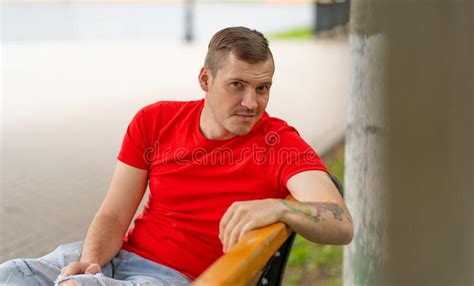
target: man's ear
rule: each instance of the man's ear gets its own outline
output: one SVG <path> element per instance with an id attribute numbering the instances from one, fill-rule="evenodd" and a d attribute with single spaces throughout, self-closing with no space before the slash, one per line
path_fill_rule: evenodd
<path id="1" fill-rule="evenodd" d="M 207 68 L 206 67 L 202 67 L 201 69 L 198 77 L 199 83 L 203 91 L 208 92 L 209 88 L 209 72 Z"/>

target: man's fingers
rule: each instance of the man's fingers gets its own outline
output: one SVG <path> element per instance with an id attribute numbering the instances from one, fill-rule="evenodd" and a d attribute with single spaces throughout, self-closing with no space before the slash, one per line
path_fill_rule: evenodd
<path id="1" fill-rule="evenodd" d="M 93 263 L 89 265 L 86 269 L 84 273 L 87 274 L 95 274 L 101 272 L 101 268 L 99 264 Z"/>
<path id="2" fill-rule="evenodd" d="M 233 222 L 236 218 L 235 211 L 233 210 L 229 210 L 228 213 L 226 213 L 227 216 L 222 219 L 220 224 L 219 239 L 220 237 L 221 241 L 224 241 L 226 235 L 226 231 L 230 228 L 228 227 L 233 224 Z"/>
<path id="3" fill-rule="evenodd" d="M 228 248 L 229 244 L 232 232 L 233 232 L 240 222 L 245 220 L 245 218 L 239 215 L 237 211 L 236 211 L 231 220 L 228 222 L 223 231 L 222 237 L 222 241 L 224 248 L 224 253 Z"/>
<path id="4" fill-rule="evenodd" d="M 242 227 L 242 228 L 240 232 L 238 240 L 237 240 L 238 242 L 242 240 L 243 236 L 249 231 L 253 229 L 253 225 L 252 221 L 248 222 Z"/>
<path id="5" fill-rule="evenodd" d="M 83 274 L 95 274 L 99 272 L 101 272 L 101 267 L 100 265 L 95 263 L 81 262 L 75 261 L 77 262 L 72 262 L 65 267 L 61 269 L 61 275 L 66 276 L 70 275 Z"/>
<path id="6" fill-rule="evenodd" d="M 81 273 L 81 266 L 80 262 L 72 262 L 69 264 L 61 270 L 61 275 L 65 276 L 79 274 Z"/>
<path id="7" fill-rule="evenodd" d="M 237 205 L 237 203 L 233 203 L 226 211 L 222 217 L 219 224 L 219 237 L 222 241 L 224 237 L 224 231 L 227 225 L 227 224 L 232 218 L 234 214 L 234 211 Z"/>
<path id="8" fill-rule="evenodd" d="M 224 252 L 226 252 L 230 250 L 239 240 L 239 238 L 241 231 L 242 227 L 247 223 L 243 220 L 241 220 L 232 230 L 229 236 L 229 238 L 224 250 Z"/>

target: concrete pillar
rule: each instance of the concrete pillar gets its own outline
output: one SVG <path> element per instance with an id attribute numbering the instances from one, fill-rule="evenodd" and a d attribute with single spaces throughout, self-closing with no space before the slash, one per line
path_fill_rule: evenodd
<path id="1" fill-rule="evenodd" d="M 413 1 L 354 1 L 351 11 L 352 29 L 351 33 L 352 79 L 347 150 L 346 197 L 356 225 L 356 238 L 345 250 L 344 285 L 474 285 L 474 263 L 473 182 L 474 166 L 473 162 L 474 32 L 474 2 L 461 0 L 453 1 Z"/>
<path id="2" fill-rule="evenodd" d="M 348 127 L 346 135 L 345 168 L 345 199 L 354 221 L 355 233 L 353 242 L 344 248 L 344 285 L 381 285 L 382 268 L 385 259 L 387 239 L 385 229 L 386 223 L 386 210 L 385 203 L 388 191 L 386 187 L 387 183 L 386 169 L 383 164 L 386 160 L 386 149 L 387 117 L 385 92 L 386 80 L 386 36 L 378 29 L 380 25 L 379 12 L 380 8 L 372 1 L 353 1 L 351 6 L 350 61 L 350 90 L 348 112 Z"/>

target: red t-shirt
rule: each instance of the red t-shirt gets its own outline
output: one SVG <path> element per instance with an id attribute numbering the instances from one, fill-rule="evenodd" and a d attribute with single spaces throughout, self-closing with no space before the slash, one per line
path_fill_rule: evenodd
<path id="1" fill-rule="evenodd" d="M 289 193 L 286 187 L 287 180 L 297 173 L 308 170 L 327 170 L 317 154 L 299 135 L 295 129 L 282 120 L 270 117 L 266 112 L 248 134 L 225 140 L 210 140 L 203 136 L 199 127 L 200 114 L 204 104 L 203 100 L 183 102 L 162 101 L 151 104 L 139 110 L 129 125 L 123 140 L 121 149 L 117 158 L 126 164 L 149 171 L 148 175 L 150 193 L 147 203 L 142 212 L 135 220 L 124 239 L 123 249 L 174 269 L 186 275 L 193 280 L 223 254 L 222 245 L 218 237 L 220 219 L 232 202 L 270 198 L 285 198 Z"/>

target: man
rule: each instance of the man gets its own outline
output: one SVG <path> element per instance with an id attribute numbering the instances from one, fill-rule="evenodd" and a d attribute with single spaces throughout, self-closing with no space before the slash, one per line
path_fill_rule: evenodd
<path id="1" fill-rule="evenodd" d="M 131 122 L 124 137 L 110 188 L 104 201 L 91 224 L 84 242 L 60 246 L 55 252 L 38 259 L 8 261 L 0 267 L 0 283 L 23 281 L 21 285 L 48 283 L 55 279 L 57 285 L 131 285 L 150 283 L 154 285 L 185 285 L 193 280 L 221 255 L 231 249 L 247 231 L 280 221 L 284 222 L 302 236 L 314 242 L 330 244 L 346 244 L 351 241 L 353 233 L 351 217 L 339 193 L 328 176 L 326 168 L 312 148 L 300 138 L 296 130 L 281 120 L 269 116 L 265 111 L 268 102 L 274 69 L 274 60 L 267 41 L 261 33 L 242 27 L 225 28 L 215 34 L 211 40 L 205 62 L 198 76 L 199 83 L 205 94 L 204 100 L 185 102 L 157 102 L 140 109 Z M 127 232 L 129 225 L 148 185 L 150 189 L 150 196 L 142 213 Z M 282 200 L 291 193 L 298 201 L 289 202 Z"/>

